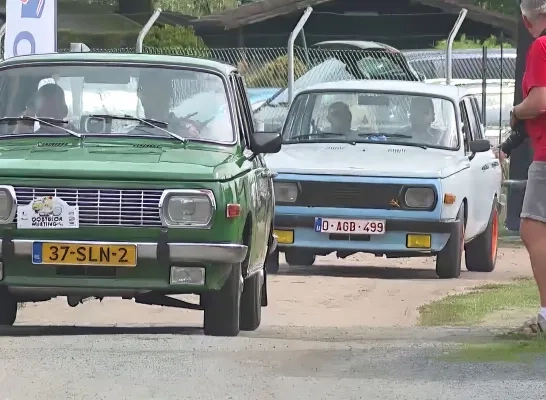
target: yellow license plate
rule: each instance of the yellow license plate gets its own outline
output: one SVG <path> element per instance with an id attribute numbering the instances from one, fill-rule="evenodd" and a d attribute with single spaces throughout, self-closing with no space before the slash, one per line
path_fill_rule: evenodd
<path id="1" fill-rule="evenodd" d="M 96 244 L 85 244 L 33 242 L 32 260 L 33 264 L 43 264 L 85 266 L 126 267 L 135 267 L 137 263 L 137 249 L 136 245 Z"/>

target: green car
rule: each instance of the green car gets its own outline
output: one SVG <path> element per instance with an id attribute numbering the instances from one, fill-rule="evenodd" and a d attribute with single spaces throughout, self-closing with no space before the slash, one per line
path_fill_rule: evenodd
<path id="1" fill-rule="evenodd" d="M 92 298 L 119 297 L 145 304 L 204 310 L 204 331 L 206 335 L 236 336 L 240 330 L 256 330 L 261 323 L 261 307 L 268 305 L 264 264 L 276 245 L 272 229 L 274 207 L 272 177 L 262 155 L 280 151 L 281 137 L 276 133 L 254 132 L 253 117 L 241 76 L 234 67 L 218 62 L 183 57 L 130 54 L 71 53 L 15 57 L 0 63 L 0 325 L 9 326 L 15 323 L 18 303 L 46 301 L 64 295 L 72 308 Z M 199 302 L 190 303 L 171 296 L 182 294 L 199 294 Z"/>

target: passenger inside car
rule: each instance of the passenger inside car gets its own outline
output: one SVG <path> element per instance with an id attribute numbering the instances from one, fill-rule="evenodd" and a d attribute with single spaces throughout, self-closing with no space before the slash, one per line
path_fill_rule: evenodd
<path id="1" fill-rule="evenodd" d="M 352 114 L 348 105 L 343 102 L 339 101 L 331 104 L 328 109 L 327 119 L 330 124 L 330 128 L 326 130 L 326 133 L 348 134 L 350 132 L 352 121 Z"/>

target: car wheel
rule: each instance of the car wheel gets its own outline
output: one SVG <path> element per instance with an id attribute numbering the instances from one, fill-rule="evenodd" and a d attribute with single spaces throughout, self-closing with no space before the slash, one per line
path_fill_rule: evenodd
<path id="1" fill-rule="evenodd" d="M 291 251 L 286 251 L 285 254 L 286 261 L 289 266 L 310 266 L 314 264 L 316 257 L 314 254 L 299 250 Z"/>
<path id="2" fill-rule="evenodd" d="M 246 331 L 253 331 L 257 329 L 261 322 L 262 292 L 264 281 L 264 275 L 263 270 L 247 278 L 244 283 L 244 288 L 241 296 L 240 329 Z"/>
<path id="3" fill-rule="evenodd" d="M 0 288 L 0 326 L 12 326 L 16 320 L 17 310 L 17 302 L 15 298 L 4 288 Z"/>
<path id="4" fill-rule="evenodd" d="M 465 258 L 467 270 L 474 272 L 492 272 L 494 269 L 496 264 L 498 248 L 499 222 L 499 212 L 496 200 L 493 205 L 489 221 L 485 231 L 483 232 L 466 245 L 465 252 Z"/>
<path id="5" fill-rule="evenodd" d="M 204 331 L 205 335 L 216 336 L 238 336 L 240 329 L 240 314 L 242 277 L 241 272 L 241 263 L 233 264 L 228 278 L 220 290 L 204 294 Z"/>
<path id="6" fill-rule="evenodd" d="M 439 278 L 446 279 L 458 278 L 461 272 L 462 254 L 464 247 L 464 234 L 465 230 L 464 213 L 464 205 L 462 205 L 457 215 L 458 222 L 456 229 L 449 239 L 444 248 L 438 253 L 436 261 L 436 273 Z"/>
<path id="7" fill-rule="evenodd" d="M 272 253 L 268 254 L 268 255 L 266 259 L 266 267 L 267 273 L 273 274 L 277 274 L 279 270 L 280 266 L 279 259 L 279 250 L 277 249 L 272 252 Z"/>

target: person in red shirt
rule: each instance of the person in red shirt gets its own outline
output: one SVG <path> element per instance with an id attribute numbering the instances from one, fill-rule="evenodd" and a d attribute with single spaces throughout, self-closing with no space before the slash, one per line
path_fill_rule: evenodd
<path id="1" fill-rule="evenodd" d="M 529 254 L 534 276 L 539 290 L 541 308 L 537 318 L 537 328 L 542 331 L 546 331 L 546 0 L 520 0 L 523 21 L 529 32 L 535 39 L 528 51 L 526 62 L 526 67 L 522 83 L 523 101 L 513 108 L 511 116 L 511 126 L 515 132 L 499 147 L 506 156 L 525 139 L 522 132 L 517 130 L 520 124 L 524 123 L 533 151 L 533 162 L 529 168 L 527 184 L 521 213 L 520 234 Z"/>

